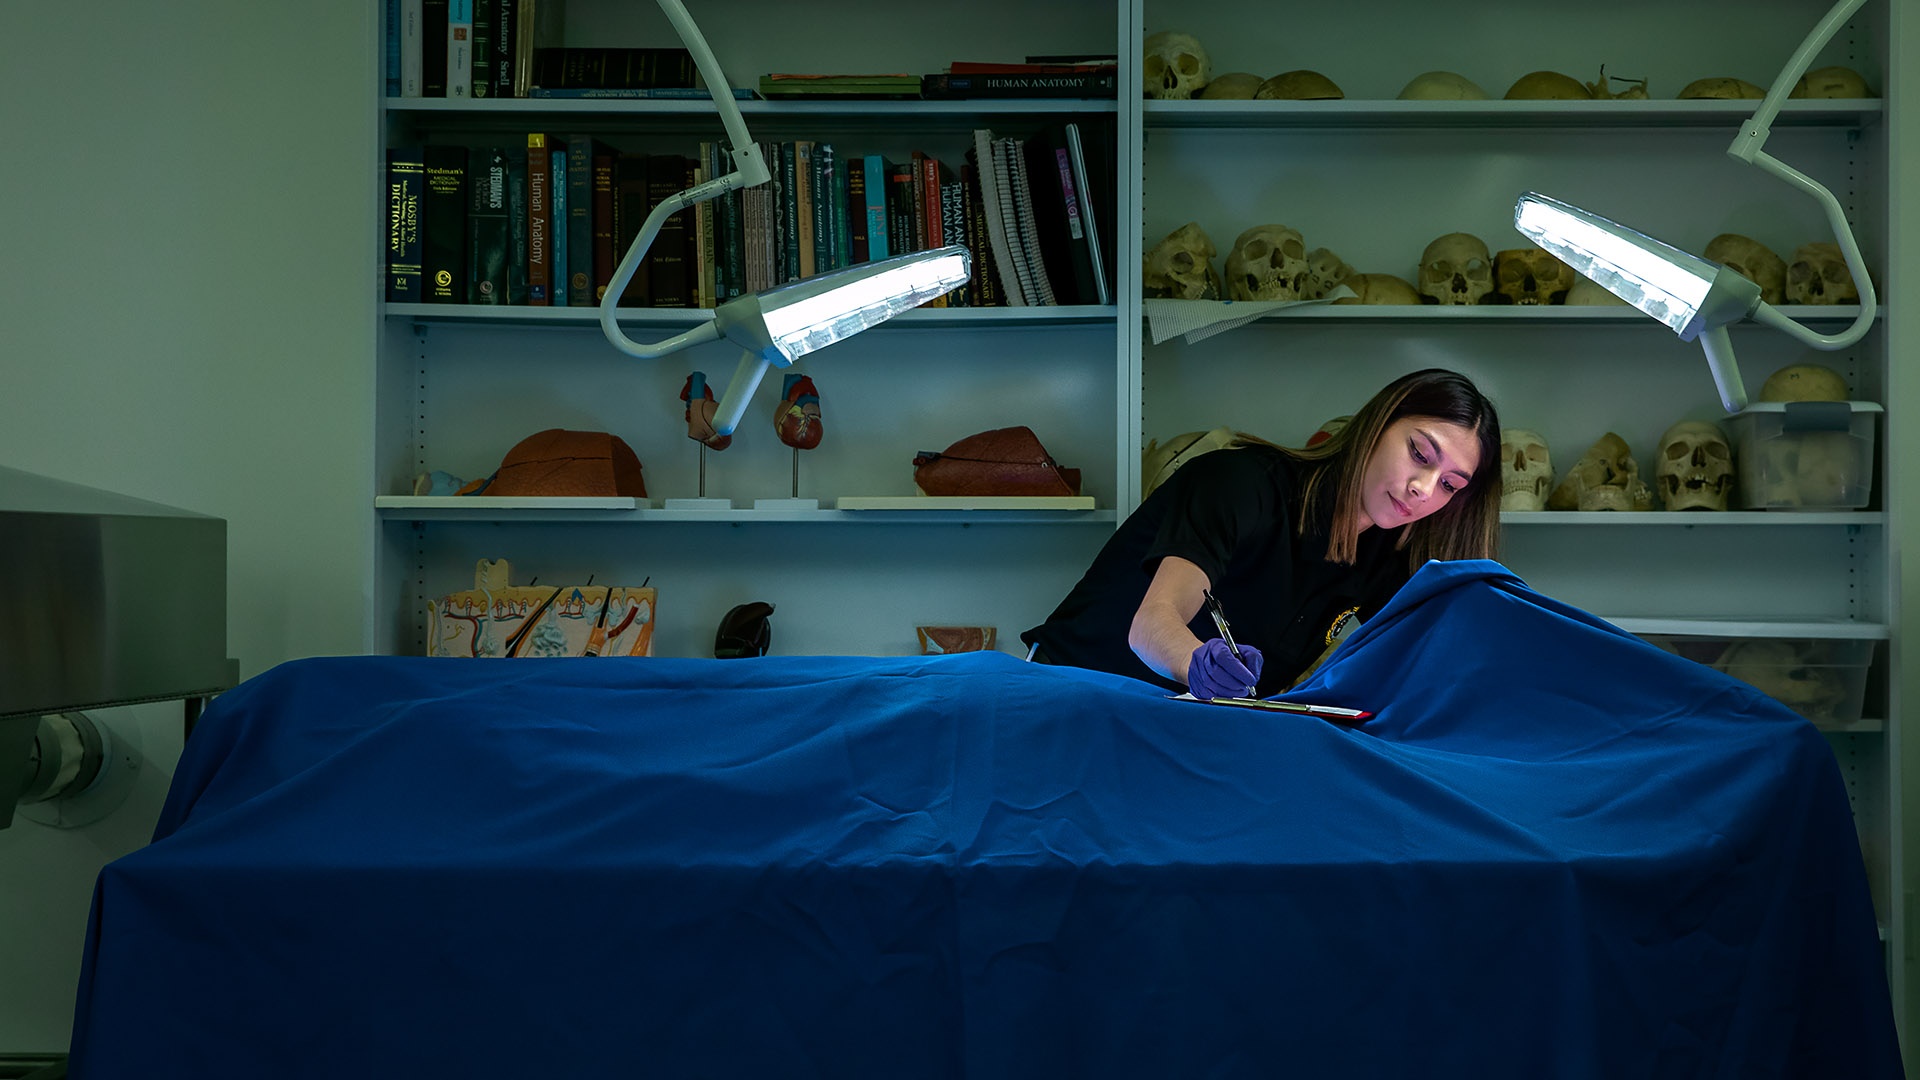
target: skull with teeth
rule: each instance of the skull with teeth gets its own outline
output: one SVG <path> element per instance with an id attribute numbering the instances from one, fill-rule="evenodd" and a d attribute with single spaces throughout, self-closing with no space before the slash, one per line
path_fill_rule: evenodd
<path id="1" fill-rule="evenodd" d="M 1563 304 L 1575 281 L 1576 274 L 1569 266 L 1550 253 L 1537 247 L 1499 251 L 1494 260 L 1497 292 L 1509 302 L 1518 305 Z"/>
<path id="2" fill-rule="evenodd" d="M 1614 432 L 1606 432 L 1578 461 L 1549 495 L 1547 507 L 1552 510 L 1609 511 L 1644 511 L 1652 508 L 1652 493 L 1640 478 L 1638 465 L 1627 443 Z"/>
<path id="3" fill-rule="evenodd" d="M 1793 303 L 1817 305 L 1852 304 L 1860 302 L 1858 288 L 1838 244 L 1830 242 L 1815 242 L 1799 246 L 1787 267 L 1784 291 L 1788 300 Z"/>
<path id="4" fill-rule="evenodd" d="M 1239 236 L 1227 257 L 1225 278 L 1229 297 L 1236 300 L 1294 301 L 1307 298 L 1309 264 L 1302 233 L 1282 224 L 1265 224 L 1248 229 Z"/>
<path id="5" fill-rule="evenodd" d="M 1436 238 L 1422 253 L 1419 269 L 1419 291 L 1432 302 L 1444 305 L 1473 305 L 1493 291 L 1493 263 L 1486 244 L 1477 237 L 1466 233 L 1450 233 Z"/>
<path id="6" fill-rule="evenodd" d="M 1662 438 L 1656 469 L 1656 487 L 1666 510 L 1725 510 L 1735 482 L 1731 450 L 1725 435 L 1717 425 L 1708 421 L 1682 421 L 1669 428 Z"/>
<path id="7" fill-rule="evenodd" d="M 1211 262 L 1218 253 L 1212 241 L 1197 223 L 1189 222 L 1166 236 L 1144 255 L 1143 292 L 1147 298 L 1161 298 L 1218 300 L 1222 298 L 1221 278 Z"/>
<path id="8" fill-rule="evenodd" d="M 1501 510 L 1536 511 L 1545 509 L 1553 475 L 1549 448 L 1543 436 L 1531 430 L 1502 427 L 1502 463 L 1503 483 Z"/>

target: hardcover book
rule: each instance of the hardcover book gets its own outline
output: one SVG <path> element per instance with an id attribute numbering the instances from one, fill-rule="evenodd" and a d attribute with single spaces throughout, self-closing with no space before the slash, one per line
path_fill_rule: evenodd
<path id="1" fill-rule="evenodd" d="M 612 152 L 605 144 L 588 135 L 572 135 L 566 140 L 566 295 L 569 306 L 587 306 L 596 302 L 594 236 L 594 162 L 596 155 L 607 156 Z"/>
<path id="2" fill-rule="evenodd" d="M 533 87 L 558 89 L 563 88 L 624 89 L 629 88 L 691 88 L 695 86 L 695 67 L 689 50 L 677 47 L 541 47 L 533 51 L 531 81 Z"/>
<path id="3" fill-rule="evenodd" d="M 618 152 L 611 147 L 595 141 L 591 162 L 591 227 L 592 294 L 589 303 L 598 304 L 603 298 L 621 253 L 616 250 L 615 214 L 614 205 Z"/>
<path id="4" fill-rule="evenodd" d="M 921 78 L 921 97 L 932 100 L 987 98 L 1113 98 L 1117 96 L 1117 72 L 1108 70 L 1069 74 L 987 74 L 973 75 L 929 74 Z"/>
<path id="5" fill-rule="evenodd" d="M 467 303 L 478 305 L 507 305 L 509 297 L 507 267 L 511 248 L 508 193 L 509 155 L 504 147 L 481 147 L 470 151 L 468 177 L 470 192 L 468 219 L 469 265 Z"/>
<path id="6" fill-rule="evenodd" d="M 466 222 L 468 197 L 466 178 L 468 150 L 461 146 L 431 145 L 424 147 L 424 192 L 421 207 L 423 302 L 459 304 L 466 302 L 467 286 L 466 254 L 468 234 Z"/>
<path id="7" fill-rule="evenodd" d="M 473 0 L 473 23 L 471 53 L 471 96 L 476 99 L 493 97 L 493 49 L 496 21 L 496 0 Z"/>
<path id="8" fill-rule="evenodd" d="M 549 292 L 552 306 L 569 306 L 568 274 L 569 270 L 569 198 L 568 157 L 563 140 L 554 139 L 555 147 L 548 151 L 551 170 L 549 185 L 551 204 L 549 232 L 551 277 Z"/>
<path id="9" fill-rule="evenodd" d="M 1084 226 L 1088 260 L 1095 292 L 1092 302 L 1104 305 L 1112 303 L 1112 289 L 1107 276 L 1107 243 L 1103 241 L 1099 221 L 1111 215 L 1111 207 L 1097 208 L 1086 160 L 1085 145 L 1079 124 L 1070 122 L 1065 125 L 1073 180 L 1078 200 L 1078 211 Z M 1096 161 L 1095 169 L 1111 171 L 1112 163 Z"/>
<path id="10" fill-rule="evenodd" d="M 518 0 L 494 0 L 494 13 L 491 48 L 492 52 L 492 97 L 505 98 L 514 96 L 516 66 L 515 51 L 517 39 Z"/>
<path id="11" fill-rule="evenodd" d="M 423 97 L 445 97 L 447 90 L 447 46 L 450 0 L 422 0 Z"/>
<path id="12" fill-rule="evenodd" d="M 1048 269 L 1053 291 L 1061 304 L 1094 304 L 1097 296 L 1087 231 L 1082 218 L 1064 125 L 1049 124 L 1022 144 L 1037 237 Z"/>
<path id="13" fill-rule="evenodd" d="M 424 67 L 424 0 L 399 0 L 399 46 L 401 97 L 424 97 L 425 72 Z"/>
<path id="14" fill-rule="evenodd" d="M 688 255 L 691 240 L 689 214 L 682 210 L 669 215 L 662 223 L 646 256 L 649 271 L 650 305 L 656 308 L 681 308 L 693 306 L 693 282 Z M 646 192 L 648 212 L 687 187 L 688 158 L 678 154 L 653 154 L 647 157 Z"/>
<path id="15" fill-rule="evenodd" d="M 527 138 L 528 199 L 527 220 L 528 256 L 528 305 L 551 306 L 553 302 L 553 193 L 552 144 L 558 141 L 542 133 L 530 133 Z"/>
<path id="16" fill-rule="evenodd" d="M 529 302 L 528 275 L 529 254 L 528 243 L 528 173 L 526 148 L 517 145 L 508 148 L 508 219 L 510 244 L 507 271 L 509 305 L 525 305 Z"/>
<path id="17" fill-rule="evenodd" d="M 809 140 L 795 140 L 794 145 L 794 197 L 795 228 L 789 233 L 796 246 L 797 276 L 802 279 L 813 276 L 818 270 L 815 225 L 815 181 L 814 143 Z"/>
<path id="18" fill-rule="evenodd" d="M 386 301 L 400 303 L 418 302 L 422 299 L 420 216 L 420 202 L 424 188 L 424 163 L 421 147 L 397 147 L 387 150 Z"/>
<path id="19" fill-rule="evenodd" d="M 384 0 L 383 27 L 384 94 L 389 98 L 401 96 L 401 47 L 400 42 L 402 23 L 400 0 Z"/>
<path id="20" fill-rule="evenodd" d="M 614 177 L 615 250 L 614 259 L 616 274 L 619 264 L 625 260 L 648 216 L 648 155 L 641 153 L 621 153 L 618 157 Z M 649 260 L 642 256 L 622 291 L 617 305 L 629 307 L 650 306 L 650 275 Z M 610 275 L 609 288 L 614 279 Z"/>
<path id="21" fill-rule="evenodd" d="M 874 260 L 883 259 L 900 252 L 893 251 L 887 208 L 887 190 L 892 164 L 879 154 L 868 154 L 863 157 L 866 233 L 869 257 Z"/>
<path id="22" fill-rule="evenodd" d="M 847 264 L 857 264 L 870 261 L 871 249 L 868 225 L 865 182 L 866 166 L 863 158 L 853 157 L 845 163 L 845 196 L 841 218 L 845 225 Z"/>
<path id="23" fill-rule="evenodd" d="M 447 79 L 446 97 L 458 99 L 471 99 L 473 12 L 473 0 L 448 0 L 448 18 L 447 35 L 445 40 Z"/>

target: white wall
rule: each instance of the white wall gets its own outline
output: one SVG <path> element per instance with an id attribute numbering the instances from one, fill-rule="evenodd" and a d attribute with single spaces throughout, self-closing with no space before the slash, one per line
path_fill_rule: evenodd
<path id="1" fill-rule="evenodd" d="M 287 658 L 365 649 L 371 557 L 371 363 L 377 259 L 372 215 L 375 121 L 373 4 L 279 0 L 190 0 L 170 5 L 123 0 L 72 0 L 60 3 L 0 2 L 0 148 L 0 464 L 171 504 L 228 521 L 228 650 L 247 677 Z M 102 714 L 136 731 L 153 766 L 127 806 L 97 826 L 64 832 L 23 821 L 0 833 L 0 1052 L 66 1050 L 91 885 L 100 865 L 146 841 L 179 748 L 179 709 L 153 706 Z"/>

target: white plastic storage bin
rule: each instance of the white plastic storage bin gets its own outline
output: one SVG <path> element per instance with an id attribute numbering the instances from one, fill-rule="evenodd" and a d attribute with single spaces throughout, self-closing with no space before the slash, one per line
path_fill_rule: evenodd
<path id="1" fill-rule="evenodd" d="M 1853 402 L 1755 402 L 1728 420 L 1735 448 L 1738 505 L 1746 509 L 1821 510 L 1858 509 L 1868 505 L 1873 473 L 1875 429 L 1874 415 L 1883 410 L 1877 403 Z"/>
<path id="2" fill-rule="evenodd" d="M 1833 639 L 1736 638 L 1647 634 L 1644 639 L 1667 651 L 1707 665 L 1754 686 L 1816 724 L 1847 725 L 1861 720 L 1868 671 L 1875 644 L 1873 640 Z"/>

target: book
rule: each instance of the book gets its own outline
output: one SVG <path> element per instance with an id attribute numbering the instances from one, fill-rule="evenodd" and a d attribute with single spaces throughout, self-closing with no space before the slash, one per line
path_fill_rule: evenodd
<path id="1" fill-rule="evenodd" d="M 1073 74 L 993 74 L 971 75 L 931 74 L 921 77 L 921 97 L 932 100 L 987 98 L 1112 98 L 1117 96 L 1117 71 L 1096 71 Z"/>
<path id="2" fill-rule="evenodd" d="M 595 87 L 534 87 L 529 92 L 529 97 L 565 100 L 625 99 L 698 100 L 712 100 L 712 94 L 706 87 L 599 88 Z M 737 100 L 759 100 L 759 94 L 750 88 L 733 88 L 730 95 Z"/>
<path id="3" fill-rule="evenodd" d="M 1069 129 L 1070 150 L 1077 143 L 1085 177 L 1082 208 L 1088 218 L 1089 244 L 1096 268 L 1096 279 L 1109 298 L 1103 303 L 1112 303 L 1117 295 L 1115 259 L 1117 255 L 1116 143 L 1117 135 L 1114 121 L 1104 118 L 1086 118 L 1073 124 Z"/>
<path id="4" fill-rule="evenodd" d="M 977 151 L 970 147 L 961 171 L 963 185 L 967 188 L 968 241 L 973 260 L 970 281 L 976 306 L 1009 306 L 1001 288 L 996 260 L 988 228 Z"/>
<path id="5" fill-rule="evenodd" d="M 815 244 L 815 205 L 813 189 L 815 185 L 814 144 L 811 140 L 795 140 L 793 144 L 794 169 L 793 174 L 793 190 L 794 224 L 788 235 L 795 245 L 795 266 L 798 278 L 803 279 L 813 276 L 817 271 L 818 254 Z"/>
<path id="6" fill-rule="evenodd" d="M 890 164 L 886 195 L 888 214 L 889 248 L 893 255 L 905 254 L 920 250 L 919 245 L 923 239 L 924 225 L 917 229 L 915 224 L 919 219 L 914 211 L 914 192 L 918 190 L 912 161 Z"/>
<path id="7" fill-rule="evenodd" d="M 835 152 L 832 143 L 821 141 L 814 143 L 814 169 L 811 186 L 814 228 L 815 272 L 825 272 L 843 266 L 839 235 L 839 211 L 844 205 L 844 197 L 837 194 L 837 165 Z"/>
<path id="8" fill-rule="evenodd" d="M 544 88 L 691 88 L 695 86 L 695 67 L 690 51 L 679 47 L 556 47 L 539 47 L 533 50 L 530 86 Z"/>
<path id="9" fill-rule="evenodd" d="M 392 147 L 386 153 L 387 171 L 386 279 L 385 299 L 390 302 L 405 303 L 420 302 L 422 295 L 421 267 L 420 202 L 424 187 L 424 161 L 421 147 Z"/>
<path id="10" fill-rule="evenodd" d="M 1085 224 L 1081 216 L 1064 125 L 1048 124 L 1022 143 L 1037 240 L 1051 274 L 1050 283 L 1060 304 L 1093 304 L 1097 295 Z"/>
<path id="11" fill-rule="evenodd" d="M 528 185 L 527 152 L 524 146 L 508 147 L 508 202 L 509 254 L 507 273 L 509 305 L 524 305 L 529 302 L 528 273 L 529 256 L 528 241 Z"/>
<path id="12" fill-rule="evenodd" d="M 866 169 L 864 158 L 854 157 L 845 162 L 845 198 L 842 204 L 841 219 L 844 223 L 847 265 L 869 262 L 871 255 L 865 183 Z"/>
<path id="13" fill-rule="evenodd" d="M 1034 213 L 1031 194 L 1032 190 L 1022 145 L 1019 140 L 1009 139 L 1006 155 L 1008 180 L 1007 197 L 1014 210 L 1014 226 L 1019 238 L 1016 255 L 1024 260 L 1023 286 L 1030 289 L 1030 299 L 1035 306 L 1056 306 L 1059 302 L 1053 291 Z"/>
<path id="14" fill-rule="evenodd" d="M 1004 63 L 955 61 L 948 65 L 947 75 L 1005 75 L 1076 74 L 1115 71 L 1118 63 L 1114 60 L 1055 63 L 1047 62 Z"/>
<path id="15" fill-rule="evenodd" d="M 881 154 L 867 154 L 861 159 L 864 176 L 864 214 L 866 221 L 865 232 L 869 259 L 874 260 L 884 259 L 895 253 L 890 246 L 889 221 L 886 204 L 887 180 L 891 165 Z"/>
<path id="16" fill-rule="evenodd" d="M 568 306 L 585 306 L 595 303 L 594 266 L 594 187 L 593 164 L 596 153 L 606 152 L 606 146 L 589 135 L 571 135 L 566 140 L 566 293 Z"/>
<path id="17" fill-rule="evenodd" d="M 552 252 L 553 196 L 552 143 L 556 141 L 543 133 L 530 133 L 527 137 L 527 246 L 528 305 L 551 306 L 553 302 L 553 256 Z"/>
<path id="18" fill-rule="evenodd" d="M 435 144 L 423 148 L 424 187 L 420 207 L 420 231 L 422 247 L 422 302 L 461 304 L 467 301 L 467 209 L 468 197 L 466 177 L 468 150 L 461 146 Z"/>
<path id="19" fill-rule="evenodd" d="M 533 85 L 533 60 L 536 49 L 561 42 L 565 15 L 565 0 L 514 0 L 514 13 L 512 37 L 513 56 L 511 65 L 513 97 L 527 97 Z"/>
<path id="20" fill-rule="evenodd" d="M 949 178 L 941 181 L 939 189 L 939 200 L 943 240 L 946 245 L 966 246 L 967 241 L 965 233 L 966 225 L 964 190 L 956 172 L 944 170 Z M 972 301 L 967 286 L 963 284 L 945 295 L 948 306 L 966 306 Z"/>
<path id="21" fill-rule="evenodd" d="M 422 9 L 423 97 L 445 97 L 447 86 L 447 42 L 450 0 L 422 0 Z"/>
<path id="22" fill-rule="evenodd" d="M 515 53 L 517 38 L 518 0 L 494 0 L 494 19 L 492 33 L 492 97 L 505 98 L 514 96 L 516 66 Z"/>
<path id="23" fill-rule="evenodd" d="M 1000 222 L 998 237 L 1005 251 L 995 250 L 1000 262 L 1002 281 L 1012 306 L 1030 306 L 1039 304 L 1037 289 L 1031 279 L 1030 264 L 1026 256 L 1015 203 L 1010 157 L 1017 157 L 1017 144 L 1010 138 L 993 138 L 988 131 L 990 142 L 990 165 L 983 166 L 982 185 L 992 190 L 986 197 L 996 213 L 989 220 L 990 229 L 996 219 Z"/>
<path id="24" fill-rule="evenodd" d="M 1112 286 L 1107 278 L 1106 253 L 1097 221 L 1111 214 L 1111 208 L 1096 209 L 1096 200 L 1092 195 L 1083 140 L 1079 124 L 1070 122 L 1065 124 L 1072 176 L 1078 201 L 1077 209 L 1085 230 L 1085 245 L 1094 292 L 1091 302 L 1104 305 L 1113 303 Z M 1096 168 L 1111 170 L 1112 162 L 1096 162 Z"/>
<path id="25" fill-rule="evenodd" d="M 383 21 L 383 40 L 384 92 L 388 98 L 401 96 L 401 48 L 400 44 L 401 22 L 401 0 L 384 0 Z"/>
<path id="26" fill-rule="evenodd" d="M 448 19 L 447 34 L 444 46 L 446 50 L 446 97 L 456 99 L 471 99 L 472 70 L 473 0 L 448 0 Z"/>
<path id="27" fill-rule="evenodd" d="M 911 99 L 919 96 L 919 77 L 907 74 L 849 75 L 782 73 L 770 73 L 761 77 L 758 84 L 759 94 L 770 99 L 789 97 L 829 97 L 845 99 Z"/>
<path id="28" fill-rule="evenodd" d="M 424 95 L 424 54 L 423 50 L 424 20 L 423 0 L 400 0 L 399 13 L 400 95 L 406 97 L 420 97 Z"/>
<path id="29" fill-rule="evenodd" d="M 647 197 L 648 155 L 640 153 L 620 153 L 616 161 L 614 177 L 615 274 L 628 257 L 649 213 Z M 621 291 L 618 306 L 647 307 L 650 302 L 649 262 L 643 257 L 637 260 Z M 610 276 L 607 287 L 615 283 Z"/>
<path id="30" fill-rule="evenodd" d="M 590 162 L 591 266 L 591 295 L 588 303 L 597 304 L 602 300 L 621 254 L 616 248 L 614 199 L 618 152 L 605 144 L 594 141 Z"/>
<path id="31" fill-rule="evenodd" d="M 549 185 L 551 209 L 549 227 L 551 281 L 549 293 L 552 306 L 569 306 L 570 298 L 568 279 L 569 269 L 569 202 L 568 156 L 563 140 L 553 140 L 561 145 L 548 151 L 551 171 Z"/>
<path id="32" fill-rule="evenodd" d="M 684 308 L 693 306 L 693 282 L 688 256 L 691 233 L 690 215 L 682 210 L 665 217 L 646 256 L 649 276 L 649 305 L 655 308 Z M 687 187 L 688 159 L 681 154 L 652 154 L 647 157 L 646 194 L 648 214 Z"/>
<path id="33" fill-rule="evenodd" d="M 470 72 L 471 96 L 476 99 L 493 97 L 493 40 L 496 24 L 496 0 L 473 0 L 473 22 Z"/>
<path id="34" fill-rule="evenodd" d="M 511 248 L 508 193 L 509 155 L 505 147 L 479 147 L 470 151 L 468 173 L 470 196 L 468 207 L 468 267 L 466 303 L 478 305 L 507 305 L 510 288 L 507 271 Z"/>

